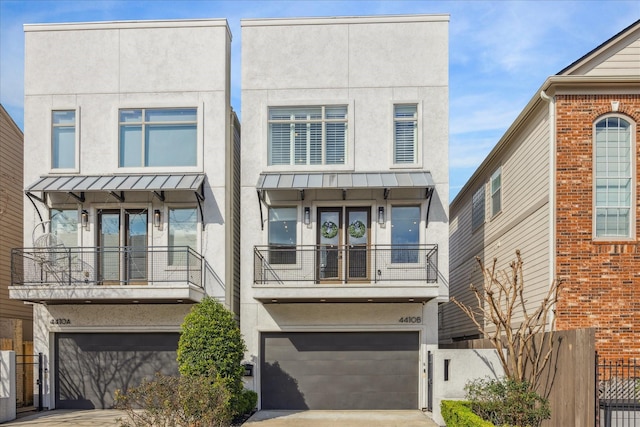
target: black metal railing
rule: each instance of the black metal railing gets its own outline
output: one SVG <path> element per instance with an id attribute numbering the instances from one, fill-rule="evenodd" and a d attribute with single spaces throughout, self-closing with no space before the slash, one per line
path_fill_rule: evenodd
<path id="1" fill-rule="evenodd" d="M 202 288 L 203 257 L 188 246 L 174 247 L 149 247 L 143 248 L 126 246 L 124 247 L 65 247 L 21 248 L 13 249 L 11 261 L 12 277 L 12 285 L 38 285 L 42 284 L 75 285 L 133 285 L 138 284 L 151 285 L 162 282 L 187 283 Z"/>
<path id="2" fill-rule="evenodd" d="M 424 245 L 357 245 L 343 246 L 321 245 L 295 246 L 255 246 L 254 251 L 254 284 L 282 284 L 286 282 L 329 283 L 365 282 L 376 283 L 403 281 L 434 283 L 438 282 L 438 244 L 426 244 Z"/>
<path id="3" fill-rule="evenodd" d="M 637 359 L 618 360 L 614 361 L 602 359 L 596 355 L 597 379 L 598 418 L 600 427 L 640 427 L 640 363 Z"/>

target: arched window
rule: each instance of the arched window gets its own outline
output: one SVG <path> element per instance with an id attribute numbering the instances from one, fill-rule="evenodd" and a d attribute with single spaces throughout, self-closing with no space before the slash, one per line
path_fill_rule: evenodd
<path id="1" fill-rule="evenodd" d="M 595 165 L 594 169 L 595 189 L 595 219 L 594 232 L 596 238 L 631 238 L 635 235 L 632 229 L 633 219 L 633 185 L 635 172 L 633 167 L 635 151 L 632 141 L 631 123 L 619 116 L 610 116 L 599 120 L 595 125 Z"/>

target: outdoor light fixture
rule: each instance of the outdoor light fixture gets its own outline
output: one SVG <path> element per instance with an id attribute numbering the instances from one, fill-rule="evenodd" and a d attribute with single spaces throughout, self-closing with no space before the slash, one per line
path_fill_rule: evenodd
<path id="1" fill-rule="evenodd" d="M 385 222 L 385 211 L 383 206 L 380 206 L 378 209 L 378 224 L 383 225 Z"/>
<path id="2" fill-rule="evenodd" d="M 304 210 L 304 216 L 303 221 L 305 225 L 309 225 L 311 221 L 310 216 L 310 209 L 309 207 L 305 207 Z"/>
<path id="3" fill-rule="evenodd" d="M 81 212 L 81 226 L 86 229 L 88 229 L 89 221 L 89 215 L 87 210 L 83 209 Z"/>
<path id="4" fill-rule="evenodd" d="M 154 211 L 154 215 L 153 217 L 154 225 L 156 228 L 160 228 L 161 224 L 161 211 L 157 209 L 155 210 Z"/>

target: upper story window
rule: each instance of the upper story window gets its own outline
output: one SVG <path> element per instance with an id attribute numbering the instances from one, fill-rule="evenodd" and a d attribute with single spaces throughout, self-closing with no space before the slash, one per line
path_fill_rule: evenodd
<path id="1" fill-rule="evenodd" d="M 66 110 L 64 111 L 52 111 L 52 162 L 51 167 L 54 169 L 76 169 L 76 110 Z"/>
<path id="2" fill-rule="evenodd" d="M 493 174 L 490 181 L 491 189 L 491 199 L 492 213 L 492 217 L 500 213 L 501 209 L 501 189 L 502 185 L 501 172 L 501 168 L 498 168 Z"/>
<path id="3" fill-rule="evenodd" d="M 632 165 L 633 157 L 631 135 L 631 123 L 619 117 L 607 117 L 595 123 L 595 171 L 594 175 L 595 183 L 595 237 L 612 237 L 627 238 L 632 237 L 632 219 L 633 169 Z"/>
<path id="4" fill-rule="evenodd" d="M 297 226 L 297 207 L 270 207 L 269 214 L 268 240 L 270 257 L 269 262 L 272 264 L 296 264 Z"/>
<path id="5" fill-rule="evenodd" d="M 347 124 L 347 106 L 316 106 L 312 107 L 269 107 L 269 165 L 341 165 L 346 163 Z"/>
<path id="6" fill-rule="evenodd" d="M 484 224 L 485 216 L 485 186 L 483 183 L 474 194 L 472 200 L 472 231 Z"/>
<path id="7" fill-rule="evenodd" d="M 391 259 L 392 263 L 417 263 L 419 258 L 418 247 L 420 240 L 420 206 L 391 206 L 391 238 L 392 250 Z"/>
<path id="8" fill-rule="evenodd" d="M 417 104 L 394 105 L 394 148 L 393 155 L 394 157 L 393 164 L 413 164 L 417 163 Z"/>
<path id="9" fill-rule="evenodd" d="M 128 167 L 197 166 L 197 108 L 177 108 L 175 109 L 128 109 L 120 110 L 119 115 L 120 142 L 119 149 L 119 167 Z"/>

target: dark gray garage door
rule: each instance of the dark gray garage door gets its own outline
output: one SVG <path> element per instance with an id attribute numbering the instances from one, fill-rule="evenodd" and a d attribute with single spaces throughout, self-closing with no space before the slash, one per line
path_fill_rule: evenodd
<path id="1" fill-rule="evenodd" d="M 350 333 L 264 333 L 261 339 L 261 395 L 262 409 L 418 409 L 419 351 L 419 332 L 356 332 Z"/>
<path id="2" fill-rule="evenodd" d="M 56 334 L 55 343 L 55 395 L 56 407 L 62 409 L 88 409 L 113 407 L 113 395 L 116 389 L 125 389 L 138 385 L 144 377 L 151 378 L 157 371 L 167 375 L 177 375 L 176 355 L 179 333 L 127 333 L 63 334 Z"/>

